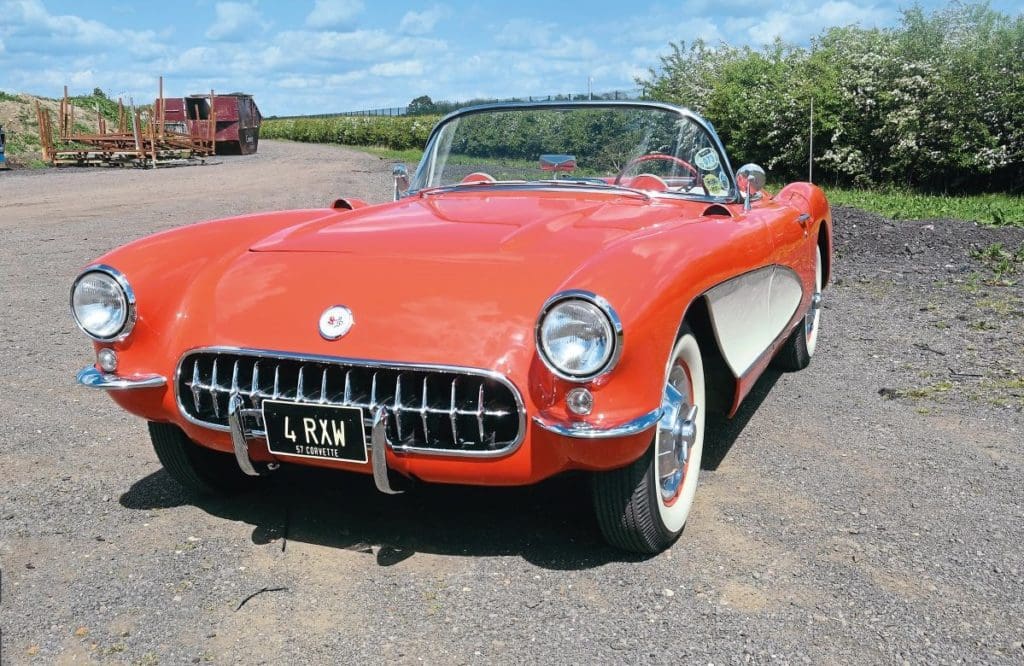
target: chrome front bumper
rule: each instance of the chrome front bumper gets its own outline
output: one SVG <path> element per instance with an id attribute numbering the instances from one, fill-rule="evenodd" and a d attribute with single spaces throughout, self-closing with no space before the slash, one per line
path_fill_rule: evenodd
<path id="1" fill-rule="evenodd" d="M 128 390 L 163 387 L 167 385 L 167 379 L 161 375 L 153 374 L 144 374 L 129 376 L 123 376 L 105 373 L 91 365 L 77 372 L 76 380 L 78 384 L 91 388 L 110 390 Z"/>
<path id="2" fill-rule="evenodd" d="M 624 437 L 641 434 L 650 430 L 658 423 L 662 415 L 662 409 L 658 408 L 639 417 L 617 425 L 602 427 L 584 423 L 572 423 L 550 422 L 536 416 L 532 420 L 540 427 L 561 436 L 585 439 L 603 439 Z"/>

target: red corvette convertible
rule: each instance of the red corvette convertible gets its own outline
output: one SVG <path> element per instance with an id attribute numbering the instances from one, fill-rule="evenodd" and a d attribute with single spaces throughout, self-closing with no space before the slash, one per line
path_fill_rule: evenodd
<path id="1" fill-rule="evenodd" d="M 372 475 L 382 493 L 401 492 L 408 481 L 487 485 L 528 485 L 569 469 L 589 471 L 598 524 L 609 543 L 633 551 L 656 552 L 669 546 L 683 529 L 696 491 L 708 412 L 732 415 L 769 362 L 793 371 L 807 366 L 816 349 L 822 289 L 829 279 L 832 251 L 831 215 L 823 192 L 809 183 L 792 183 L 773 195 L 763 191 L 764 171 L 750 164 L 734 173 L 712 125 L 688 110 L 650 101 L 488 105 L 464 109 L 443 119 L 434 130 L 415 174 L 395 167 L 396 201 L 372 206 L 357 199 L 339 199 L 329 208 L 249 215 L 174 229 L 116 248 L 83 270 L 72 286 L 71 307 L 77 324 L 94 342 L 96 361 L 77 374 L 80 384 L 106 390 L 121 407 L 147 420 L 153 445 L 167 472 L 191 492 L 220 492 L 250 488 L 283 465 L 311 465 Z"/>

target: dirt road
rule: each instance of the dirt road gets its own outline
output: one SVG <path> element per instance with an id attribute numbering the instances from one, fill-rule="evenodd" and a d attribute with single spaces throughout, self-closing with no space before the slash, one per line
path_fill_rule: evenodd
<path id="1" fill-rule="evenodd" d="M 895 223 L 851 210 L 836 211 L 838 283 L 828 290 L 818 355 L 806 372 L 764 377 L 736 422 L 724 425 L 709 451 L 690 524 L 672 551 L 650 559 L 631 559 L 601 545 L 581 477 L 560 478 L 531 489 L 430 488 L 397 498 L 376 494 L 369 478 L 305 471 L 283 473 L 267 495 L 194 503 L 160 470 L 142 422 L 121 413 L 105 395 L 73 386 L 73 372 L 91 361 L 88 340 L 76 330 L 67 310 L 67 288 L 81 265 L 112 246 L 163 228 L 249 211 L 322 205 L 343 194 L 384 201 L 391 190 L 386 163 L 336 147 L 264 142 L 258 155 L 211 166 L 160 171 L 72 171 L 0 174 L 0 336 L 5 354 L 0 385 L 0 566 L 2 663 L 91 661 L 142 663 L 339 661 L 532 662 L 1003 662 L 1024 661 L 1024 396 L 1022 272 L 1019 262 L 998 263 L 995 242 L 1011 252 L 1024 244 L 1024 232 L 940 221 Z"/>

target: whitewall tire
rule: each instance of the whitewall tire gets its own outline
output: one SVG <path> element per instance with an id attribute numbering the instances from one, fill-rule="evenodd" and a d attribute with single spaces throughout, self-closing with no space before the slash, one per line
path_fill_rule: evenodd
<path id="1" fill-rule="evenodd" d="M 649 449 L 639 460 L 624 468 L 593 475 L 593 497 L 598 523 L 605 538 L 613 546 L 640 553 L 657 553 L 671 545 L 682 531 L 687 521 L 697 487 L 703 448 L 706 410 L 703 362 L 696 338 L 685 326 L 672 351 L 665 373 L 661 416 Z"/>

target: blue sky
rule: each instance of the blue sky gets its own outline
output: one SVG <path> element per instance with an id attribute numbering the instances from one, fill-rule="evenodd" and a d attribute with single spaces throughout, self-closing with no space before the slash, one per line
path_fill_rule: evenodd
<path id="1" fill-rule="evenodd" d="M 653 66 L 670 41 L 702 39 L 757 46 L 778 37 L 803 45 L 824 27 L 854 23 L 870 26 L 894 25 L 907 2 L 888 0 L 799 0 L 777 3 L 742 0 L 699 0 L 688 2 L 519 0 L 515 3 L 462 0 L 414 3 L 385 0 L 303 0 L 294 2 L 190 0 L 139 3 L 42 0 L 0 0 L 0 89 L 58 97 L 64 83 L 80 94 L 99 87 L 111 94 L 150 100 L 156 95 L 157 75 L 164 74 L 166 94 L 179 95 L 210 90 L 252 92 L 265 115 L 315 113 L 404 105 L 423 93 L 435 99 L 537 95 L 585 91 L 591 77 L 595 91 L 635 88 L 634 78 Z M 1020 0 L 995 0 L 991 6 L 1007 13 L 1020 12 Z M 943 7 L 945 2 L 926 0 L 920 3 L 925 8 Z"/>

